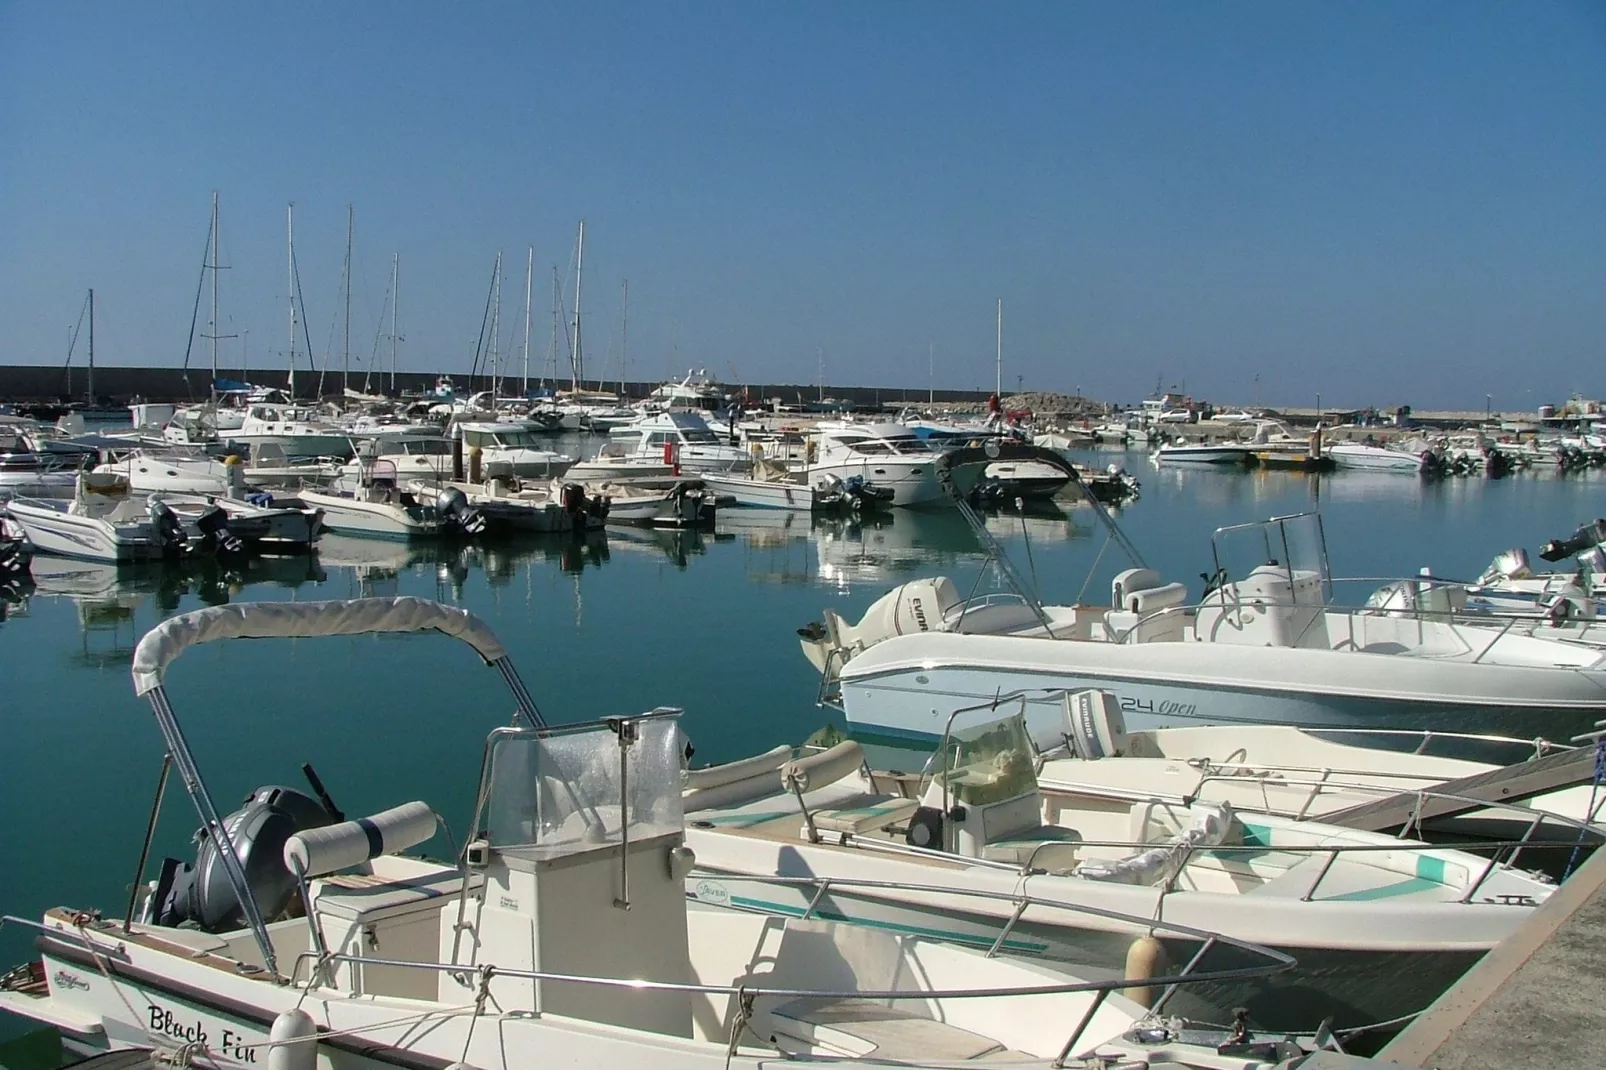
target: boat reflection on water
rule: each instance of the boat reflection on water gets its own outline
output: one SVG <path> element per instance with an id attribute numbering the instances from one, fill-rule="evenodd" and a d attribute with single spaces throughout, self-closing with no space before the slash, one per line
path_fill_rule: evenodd
<path id="1" fill-rule="evenodd" d="M 745 545 L 750 557 L 748 575 L 773 582 L 806 584 L 818 582 L 844 590 L 859 585 L 883 586 L 900 574 L 931 571 L 961 560 L 982 560 L 988 551 L 957 509 L 926 509 L 871 513 L 855 517 L 760 509 L 731 509 L 720 512 L 717 525 L 722 536 L 733 536 Z M 1026 537 L 1034 541 L 1055 542 L 1087 537 L 1090 529 L 1053 503 L 1026 503 L 1023 510 L 1008 509 L 982 515 L 989 533 L 999 539 Z"/>
<path id="2" fill-rule="evenodd" d="M 555 564 L 565 573 L 580 573 L 588 567 L 598 568 L 610 558 L 609 536 L 603 531 L 591 531 L 580 535 L 572 533 L 527 536 L 482 544 L 431 540 L 411 542 L 360 538 L 324 532 L 319 539 L 316 552 L 319 563 L 350 580 L 349 596 L 374 597 L 402 594 L 400 579 L 406 575 L 432 577 L 437 584 L 458 594 L 473 572 L 483 572 L 492 588 L 508 584 L 526 567 L 536 563 Z"/>
<path id="3" fill-rule="evenodd" d="M 705 555 L 709 541 L 719 541 L 720 535 L 710 535 L 699 528 L 671 528 L 620 526 L 606 529 L 607 549 L 618 551 L 635 551 L 663 555 L 678 569 L 684 570 L 689 564 L 692 557 Z"/>

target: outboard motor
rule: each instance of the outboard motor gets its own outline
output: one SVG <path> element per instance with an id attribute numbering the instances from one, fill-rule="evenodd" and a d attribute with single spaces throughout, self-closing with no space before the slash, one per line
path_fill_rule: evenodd
<path id="1" fill-rule="evenodd" d="M 188 537 L 180 520 L 167 505 L 158 498 L 152 497 L 147 504 L 147 513 L 155 529 L 164 552 L 176 554 L 184 549 L 188 541 Z"/>
<path id="2" fill-rule="evenodd" d="M 1606 542 L 1606 519 L 1599 518 L 1582 526 L 1569 538 L 1552 540 L 1544 544 L 1540 550 L 1541 559 L 1552 562 L 1559 561 L 1575 555 Z"/>
<path id="3" fill-rule="evenodd" d="M 213 504 L 203 511 L 196 520 L 196 526 L 202 536 L 197 550 L 222 555 L 236 555 L 244 552 L 245 548 L 244 543 L 229 530 L 229 515 L 220 506 Z"/>
<path id="4" fill-rule="evenodd" d="M 569 514 L 572 518 L 585 511 L 587 503 L 584 487 L 576 483 L 567 483 L 562 486 L 560 494 L 560 504 L 565 513 Z"/>
<path id="5" fill-rule="evenodd" d="M 336 819 L 323 802 L 284 786 L 263 786 L 252 792 L 242 807 L 222 820 L 235 849 L 250 890 L 267 922 L 284 914 L 296 890 L 296 882 L 281 859 L 286 841 L 299 832 L 334 824 Z M 221 863 L 221 847 L 204 828 L 196 833 L 197 852 L 194 863 L 187 865 L 172 857 L 165 860 L 144 909 L 142 922 L 171 927 L 192 925 L 211 933 L 240 929 L 245 924 L 244 911 Z"/>
<path id="6" fill-rule="evenodd" d="M 482 534 L 486 526 L 484 517 L 470 505 L 466 495 L 459 488 L 447 487 L 438 493 L 435 504 L 438 512 L 464 534 L 472 536 Z"/>
<path id="7" fill-rule="evenodd" d="M 1479 578 L 1478 583 L 1482 585 L 1496 584 L 1503 580 L 1518 580 L 1530 578 L 1533 574 L 1526 550 L 1520 547 L 1506 550 L 1496 556 L 1490 565 Z"/>

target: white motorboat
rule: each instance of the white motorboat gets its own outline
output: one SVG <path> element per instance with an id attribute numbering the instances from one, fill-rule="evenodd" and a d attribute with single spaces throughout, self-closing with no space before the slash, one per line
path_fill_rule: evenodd
<path id="1" fill-rule="evenodd" d="M 688 901 L 686 879 L 696 861 L 682 829 L 676 709 L 554 729 L 542 720 L 496 635 L 468 612 L 413 598 L 294 604 L 250 603 L 205 609 L 170 619 L 146 634 L 133 654 L 135 692 L 147 698 L 202 825 L 194 864 L 168 858 L 148 885 L 140 873 L 133 908 L 122 919 L 65 907 L 3 922 L 35 931 L 34 961 L 4 975 L 0 1009 L 58 1028 L 70 1051 L 150 1048 L 165 1060 L 199 1057 L 220 1070 L 312 1070 L 325 1065 L 401 1070 L 463 1065 L 495 1070 L 532 1070 L 554 1064 L 687 1070 L 754 1070 L 800 1059 L 844 1067 L 949 1066 L 979 1058 L 1046 1070 L 1076 1057 L 1175 1067 L 1175 1048 L 1131 1033 L 1148 1012 L 1116 991 L 1132 984 L 1118 976 L 1093 976 L 899 933 L 810 918 L 787 919 Z M 164 682 L 173 662 L 190 646 L 226 638 L 278 639 L 433 630 L 462 639 L 503 676 L 517 705 L 515 725 L 490 732 L 461 856 L 449 863 L 401 854 L 436 839 L 439 817 L 415 800 L 348 821 L 310 771 L 312 795 L 275 785 L 253 791 L 240 811 L 221 817 L 181 730 Z M 1266 949 L 1148 919 L 1125 919 L 1130 931 L 1227 943 L 1244 966 L 1146 978 L 1151 985 L 1234 976 L 1267 976 L 1287 962 Z M 1154 1022 L 1167 1042 L 1179 1022 Z M 1225 1069 L 1210 1049 L 1186 1046 Z"/>
<path id="2" fill-rule="evenodd" d="M 152 560 L 178 553 L 188 539 L 181 521 L 159 500 L 142 501 L 130 497 L 127 483 L 110 476 L 80 471 L 76 479 L 76 494 L 70 499 L 15 498 L 6 506 L 37 552 L 109 562 Z"/>
<path id="3" fill-rule="evenodd" d="M 593 500 L 600 499 L 606 503 L 606 516 L 611 522 L 673 527 L 701 527 L 713 525 L 716 517 L 716 500 L 700 479 L 682 479 L 665 489 L 633 483 L 606 482 L 581 484 L 569 479 L 555 485 L 555 491 L 560 494 L 565 486 L 580 486 L 586 497 Z"/>
<path id="4" fill-rule="evenodd" d="M 76 470 L 60 464 L 52 463 L 34 451 L 26 442 L 21 432 L 7 427 L 0 429 L 0 500 L 19 496 L 33 498 L 71 498 L 76 486 Z"/>
<path id="5" fill-rule="evenodd" d="M 479 450 L 481 471 L 501 470 L 518 477 L 541 477 L 549 479 L 560 476 L 574 464 L 574 457 L 542 448 L 537 434 L 521 423 L 465 422 L 454 425 L 454 433 L 462 438 L 466 458 L 471 458 L 473 451 Z"/>
<path id="6" fill-rule="evenodd" d="M 1413 452 L 1354 442 L 1332 442 L 1325 447 L 1326 453 L 1339 468 L 1419 474 L 1431 471 L 1433 464 L 1432 454 L 1427 451 Z"/>
<path id="7" fill-rule="evenodd" d="M 856 476 L 844 482 L 833 476 L 822 476 L 811 484 L 804 481 L 798 473 L 778 464 L 762 460 L 755 461 L 749 474 L 705 473 L 702 481 L 717 494 L 730 497 L 737 506 L 808 511 L 826 509 L 862 510 L 890 504 L 894 492 L 869 484 Z"/>
<path id="8" fill-rule="evenodd" d="M 226 436 L 229 441 L 241 443 L 253 450 L 266 445 L 277 446 L 287 458 L 350 458 L 353 453 L 353 444 L 348 433 L 323 419 L 314 409 L 302 406 L 261 402 L 249 406 L 239 428 Z"/>
<path id="9" fill-rule="evenodd" d="M 584 483 L 595 483 L 605 481 L 657 485 L 666 489 L 680 479 L 675 466 L 664 462 L 660 458 L 640 457 L 628 443 L 610 441 L 605 443 L 593 458 L 577 462 L 569 468 L 566 474 L 569 479 Z"/>
<path id="10" fill-rule="evenodd" d="M 271 495 L 259 494 L 248 498 L 195 494 L 163 493 L 155 496 L 183 521 L 203 534 L 221 535 L 209 515 L 212 509 L 220 510 L 225 520 L 227 534 L 241 544 L 240 550 L 263 554 L 279 554 L 305 552 L 311 548 L 321 530 L 324 514 L 320 509 L 298 502 L 275 503 Z"/>
<path id="11" fill-rule="evenodd" d="M 687 774 L 686 834 L 709 899 L 738 892 L 721 888 L 721 874 L 910 883 L 949 889 L 1008 890 L 1045 903 L 1075 904 L 1203 928 L 1268 945 L 1295 958 L 1299 965 L 1273 985 L 1214 991 L 1222 1009 L 1242 1003 L 1259 1021 L 1278 1021 L 1280 1028 L 1312 1028 L 1330 1014 L 1341 1029 L 1389 1020 L 1424 1009 L 1478 957 L 1518 928 L 1556 887 L 1549 879 L 1469 853 L 1416 840 L 1237 810 L 1229 804 L 1155 798 L 1082 800 L 1066 795 L 1043 797 L 1033 771 L 1034 753 L 1021 715 L 986 707 L 952 714 L 929 771 L 906 797 L 887 776 L 870 773 L 860 744 L 848 740 L 820 753 L 796 754 L 785 747 L 727 766 Z M 942 898 L 831 889 L 832 916 L 973 942 L 996 938 L 972 911 Z M 1048 959 L 1102 956 L 1114 968 L 1127 953 L 1126 927 L 1083 914 L 1053 920 L 1028 913 L 1017 917 L 1001 946 Z M 763 888 L 762 902 L 784 912 L 797 909 L 798 893 L 779 885 Z M 1187 961 L 1197 947 L 1162 940 L 1172 961 Z"/>
<path id="12" fill-rule="evenodd" d="M 484 530 L 491 534 L 510 532 L 552 533 L 596 530 L 603 527 L 607 516 L 606 498 L 588 498 L 582 486 L 551 481 L 535 483 L 504 476 L 490 478 L 479 484 L 449 481 L 433 486 L 419 481 L 410 485 L 415 497 L 421 500 L 451 492 L 461 494 L 466 504 L 484 521 Z"/>
<path id="13" fill-rule="evenodd" d="M 1247 466 L 1252 461 L 1252 450 L 1245 445 L 1233 443 L 1185 442 L 1180 441 L 1160 445 L 1151 456 L 1156 465 L 1172 465 Z"/>
<path id="14" fill-rule="evenodd" d="M 379 460 L 394 466 L 398 479 L 404 482 L 420 479 L 431 483 L 452 479 L 454 470 L 453 443 L 436 427 L 407 427 L 402 429 L 371 432 L 368 437 L 354 440 L 355 458 L 340 467 L 340 478 L 347 481 L 359 477 L 364 466 Z"/>
<path id="15" fill-rule="evenodd" d="M 864 482 L 893 492 L 892 504 L 896 506 L 916 506 L 940 502 L 946 499 L 936 469 L 938 454 L 909 428 L 894 424 L 843 423 L 819 424 L 806 442 L 803 474 L 811 483 L 828 475 L 844 482 L 856 477 Z"/>
<path id="16" fill-rule="evenodd" d="M 803 650 L 824 675 L 824 691 L 862 731 L 929 740 L 942 734 L 935 705 L 1031 689 L 1043 696 L 1029 705 L 1034 728 L 1058 731 L 1054 694 L 1091 688 L 1112 689 L 1134 728 L 1246 722 L 1303 726 L 1429 728 L 1566 736 L 1606 716 L 1606 645 L 1592 623 L 1460 614 L 1448 606 L 1332 606 L 1319 516 L 1303 514 L 1219 530 L 1211 541 L 1216 568 L 1202 601 L 1191 601 L 1187 587 L 1140 567 L 1115 576 L 1110 605 L 1046 606 L 1020 595 L 964 598 L 947 578 L 908 583 L 880 599 L 855 626 L 828 610 L 824 622 L 804 630 Z M 1252 543 L 1261 562 L 1237 580 L 1227 580 L 1222 553 Z"/>
<path id="17" fill-rule="evenodd" d="M 646 409 L 662 411 L 679 411 L 690 410 L 706 414 L 720 412 L 728 407 L 729 396 L 706 374 L 706 370 L 689 371 L 682 380 L 664 383 L 653 389 L 644 403 Z"/>
<path id="18" fill-rule="evenodd" d="M 323 510 L 323 525 L 332 531 L 374 538 L 406 539 L 439 537 L 447 529 L 448 521 L 435 504 L 422 502 L 399 484 L 395 466 L 388 460 L 376 460 L 362 465 L 355 479 L 343 479 L 327 489 L 304 488 L 296 494 L 304 504 Z"/>
<path id="19" fill-rule="evenodd" d="M 613 428 L 610 432 L 611 441 L 622 444 L 636 459 L 669 464 L 679 472 L 694 473 L 746 470 L 752 460 L 746 450 L 723 439 L 713 430 L 698 412 L 670 411 L 645 416 L 631 424 Z"/>
<path id="20" fill-rule="evenodd" d="M 1453 790 L 1445 783 L 1490 775 L 1504 768 L 1518 769 L 1538 757 L 1573 750 L 1531 739 L 1453 733 L 1368 730 L 1307 730 L 1275 725 L 1225 725 L 1127 731 L 1113 696 L 1104 691 L 1067 695 L 1066 744 L 1039 763 L 1038 782 L 1046 795 L 1133 802 L 1141 799 L 1198 800 L 1300 820 L 1316 819 L 1404 794 L 1426 799 Z M 1413 833 L 1429 840 L 1450 834 L 1474 840 L 1533 840 L 1596 845 L 1602 833 L 1581 828 L 1599 817 L 1606 800 L 1587 785 L 1577 785 L 1417 822 Z M 1433 751 L 1474 753 L 1497 760 L 1479 760 Z M 1529 851 L 1528 864 L 1538 866 L 1552 860 Z M 1536 814 L 1546 815 L 1541 827 L 1533 826 Z"/>
<path id="21" fill-rule="evenodd" d="M 185 454 L 141 449 L 115 460 L 96 465 L 94 471 L 124 479 L 135 493 L 170 493 L 240 497 L 248 492 L 244 467 L 237 458 L 216 458 L 203 454 Z"/>

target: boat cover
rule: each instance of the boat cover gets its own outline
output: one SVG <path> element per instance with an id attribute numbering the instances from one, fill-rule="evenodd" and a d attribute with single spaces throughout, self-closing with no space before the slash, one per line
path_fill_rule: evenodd
<path id="1" fill-rule="evenodd" d="M 143 695 L 161 685 L 166 668 L 189 646 L 221 639 L 330 636 L 385 632 L 439 631 L 467 642 L 488 665 L 506 657 L 506 650 L 485 622 L 470 612 L 413 596 L 392 597 L 298 603 L 244 603 L 207 608 L 168 619 L 144 635 L 135 650 L 132 673 L 136 695 Z"/>

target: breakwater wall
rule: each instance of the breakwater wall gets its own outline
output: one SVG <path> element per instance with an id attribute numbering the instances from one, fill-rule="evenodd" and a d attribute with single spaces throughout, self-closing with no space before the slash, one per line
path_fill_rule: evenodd
<path id="1" fill-rule="evenodd" d="M 94 372 L 94 399 L 88 397 L 87 371 L 82 367 L 0 365 L 0 401 L 64 403 L 72 402 L 114 407 L 136 400 L 159 402 L 184 402 L 205 398 L 210 388 L 210 372 L 201 369 L 97 367 Z M 926 389 L 826 386 L 824 395 L 865 407 L 925 403 L 930 395 Z M 787 403 L 816 401 L 822 392 L 816 384 L 752 384 L 734 387 L 727 384 L 725 389 L 744 390 L 751 400 L 778 398 Z M 370 393 L 417 394 L 433 389 L 438 373 L 397 372 L 394 392 L 390 389 L 390 374 L 368 376 Z M 341 394 L 343 381 L 339 373 L 324 373 L 321 382 L 317 372 L 300 371 L 296 376 L 296 396 L 303 398 Z M 262 385 L 286 387 L 286 369 L 229 370 L 224 376 Z M 975 403 L 985 401 L 988 392 L 935 390 L 936 403 Z M 488 377 L 453 376 L 459 393 L 489 389 Z M 645 398 L 660 382 L 626 382 L 626 394 L 631 398 Z M 516 394 L 520 380 L 503 378 L 502 391 Z M 351 376 L 352 389 L 364 389 L 364 376 Z M 602 390 L 618 391 L 618 381 L 602 384 Z"/>

